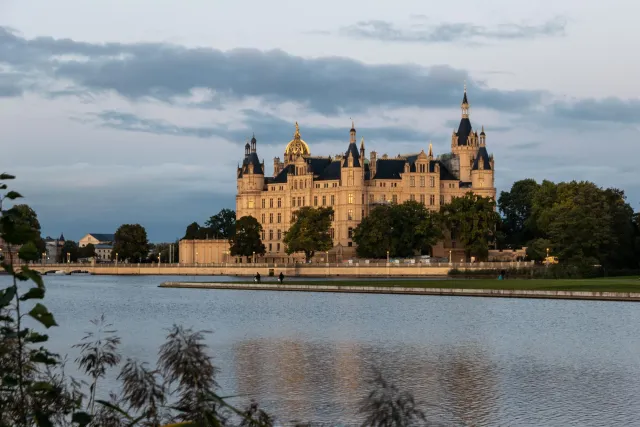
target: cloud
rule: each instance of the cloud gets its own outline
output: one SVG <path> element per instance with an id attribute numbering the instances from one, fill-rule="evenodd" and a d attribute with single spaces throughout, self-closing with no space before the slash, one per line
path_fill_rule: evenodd
<path id="1" fill-rule="evenodd" d="M 553 105 L 552 114 L 563 119 L 572 120 L 598 122 L 606 122 L 628 124 L 640 124 L 640 117 L 637 113 L 640 109 L 640 100 L 636 99 L 624 100 L 617 98 L 610 97 L 603 99 L 585 99 L 572 102 L 558 102 Z"/>
<path id="2" fill-rule="evenodd" d="M 144 118 L 132 113 L 108 110 L 97 113 L 90 113 L 73 120 L 102 127 L 120 130 L 155 134 L 203 138 L 219 137 L 231 141 L 244 142 L 246 138 L 255 132 L 260 144 L 280 146 L 290 140 L 293 134 L 293 123 L 271 114 L 249 109 L 245 109 L 240 111 L 244 118 L 242 126 L 234 128 L 224 124 L 212 126 L 186 126 L 176 125 L 162 119 L 154 119 Z M 373 137 L 377 141 L 392 141 L 396 143 L 409 142 L 424 142 L 435 135 L 400 126 L 382 126 L 358 128 L 359 135 Z M 307 125 L 301 125 L 301 131 L 304 139 L 315 142 L 336 141 L 345 141 L 348 136 L 348 127 L 334 127 Z"/>
<path id="3" fill-rule="evenodd" d="M 368 39 L 387 42 L 401 42 L 426 44 L 463 42 L 468 45 L 470 43 L 480 43 L 489 41 L 526 40 L 544 37 L 555 37 L 564 36 L 566 32 L 566 19 L 558 17 L 538 25 L 533 25 L 521 23 L 505 23 L 490 27 L 465 22 L 457 23 L 429 23 L 427 17 L 423 15 L 412 15 L 411 19 L 421 21 L 406 25 L 397 25 L 389 21 L 377 20 L 360 21 L 354 24 L 339 29 L 337 34 L 348 37 L 362 39 Z"/>
<path id="4" fill-rule="evenodd" d="M 114 92 L 130 100 L 137 101 L 153 99 L 171 103 L 178 97 L 188 96 L 196 88 L 209 88 L 222 98 L 240 100 L 256 97 L 270 103 L 296 102 L 311 110 L 327 114 L 349 114 L 365 111 L 372 106 L 389 108 L 411 106 L 426 108 L 452 107 L 460 102 L 462 81 L 469 78 L 468 72 L 445 65 L 426 67 L 409 64 L 373 65 L 346 58 L 336 57 L 306 58 L 288 54 L 280 50 L 235 49 L 227 51 L 199 48 L 189 48 L 161 43 L 118 43 L 96 44 L 46 37 L 27 39 L 0 26 L 0 63 L 19 73 L 41 73 L 44 79 L 68 83 L 62 90 L 58 87 L 38 88 L 50 95 L 67 95 L 75 93 L 95 94 Z M 477 101 L 477 106 L 503 111 L 526 110 L 538 104 L 544 95 L 544 91 L 505 91 L 489 88 L 480 82 L 470 83 L 470 91 Z"/>

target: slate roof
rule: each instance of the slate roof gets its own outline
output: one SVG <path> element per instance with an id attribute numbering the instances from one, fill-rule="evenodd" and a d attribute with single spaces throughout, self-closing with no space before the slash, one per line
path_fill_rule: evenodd
<path id="1" fill-rule="evenodd" d="M 458 130 L 455 135 L 458 137 L 458 146 L 464 146 L 468 145 L 468 137 L 472 131 L 472 126 L 470 122 L 469 118 L 463 117 L 460 122 Z"/>
<path id="2" fill-rule="evenodd" d="M 432 160 L 430 163 L 430 172 L 434 172 L 435 170 L 435 164 L 439 164 L 440 168 L 440 180 L 452 180 L 456 181 L 459 179 L 449 171 L 443 162 L 436 160 Z"/>
<path id="3" fill-rule="evenodd" d="M 491 170 L 490 160 L 489 155 L 486 149 L 487 148 L 483 146 L 481 147 L 480 147 L 477 155 L 474 161 L 472 168 L 472 170 L 479 170 L 480 160 L 482 158 L 484 162 L 484 169 L 487 170 Z"/>
<path id="4" fill-rule="evenodd" d="M 324 180 L 339 180 L 341 177 L 341 164 L 340 160 L 336 160 L 331 162 L 322 172 L 316 179 L 321 181 Z"/>
<path id="5" fill-rule="evenodd" d="M 94 233 L 89 233 L 90 235 L 96 239 L 101 242 L 111 242 L 115 241 L 115 236 L 114 234 Z"/>
<path id="6" fill-rule="evenodd" d="M 294 169 L 294 165 L 289 165 L 285 167 L 284 167 L 280 173 L 271 181 L 269 182 L 276 183 L 286 183 L 287 181 L 287 176 L 289 172 L 293 173 Z"/>
<path id="7" fill-rule="evenodd" d="M 354 167 L 360 167 L 360 156 L 358 148 L 356 144 L 354 143 L 350 143 L 344 157 L 343 166 L 346 167 L 348 166 L 348 157 L 350 153 L 353 157 L 353 163 Z"/>
<path id="8" fill-rule="evenodd" d="M 316 176 L 321 174 L 332 162 L 330 157 L 310 157 L 306 159 L 307 163 L 311 166 L 312 173 Z"/>
<path id="9" fill-rule="evenodd" d="M 112 245 L 102 244 L 97 244 L 96 246 L 95 244 L 95 249 L 112 249 L 113 247 Z"/>
<path id="10" fill-rule="evenodd" d="M 254 174 L 264 174 L 261 163 L 256 153 L 252 152 L 247 156 L 243 159 L 242 167 L 238 177 L 241 177 L 243 173 L 248 173 L 248 165 L 253 163 L 254 170 Z"/>
<path id="11" fill-rule="evenodd" d="M 378 159 L 376 163 L 376 173 L 373 179 L 401 179 L 401 175 L 404 171 L 404 166 L 406 162 L 404 159 Z"/>

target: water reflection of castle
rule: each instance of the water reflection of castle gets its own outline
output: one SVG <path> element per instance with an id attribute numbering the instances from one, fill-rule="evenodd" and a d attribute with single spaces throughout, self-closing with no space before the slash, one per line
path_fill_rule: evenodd
<path id="1" fill-rule="evenodd" d="M 233 347 L 238 394 L 252 397 L 284 422 L 291 420 L 356 422 L 359 401 L 372 389 L 368 382 L 375 367 L 402 390 L 412 391 L 418 402 L 429 403 L 429 412 L 442 419 L 489 422 L 496 386 L 494 368 L 480 347 L 470 345 L 454 348 L 449 346 L 435 347 L 401 346 L 385 348 L 362 346 L 358 343 L 326 343 L 284 339 L 279 340 L 254 339 L 240 342 Z"/>

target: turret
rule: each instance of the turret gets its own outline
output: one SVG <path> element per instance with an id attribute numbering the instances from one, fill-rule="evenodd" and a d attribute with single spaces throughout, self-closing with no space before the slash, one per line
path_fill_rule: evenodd
<path id="1" fill-rule="evenodd" d="M 429 160 L 433 160 L 433 152 L 432 143 L 429 143 L 429 147 L 428 151 L 427 156 L 429 159 Z"/>
<path id="2" fill-rule="evenodd" d="M 253 134 L 251 141 L 251 151 L 252 153 L 256 153 L 256 149 L 257 141 L 255 137 L 255 134 Z"/>
<path id="3" fill-rule="evenodd" d="M 483 147 L 486 145 L 486 137 L 484 129 L 484 126 L 482 126 L 482 127 L 479 139 L 479 144 L 482 148 Z"/>
<path id="4" fill-rule="evenodd" d="M 377 167 L 377 155 L 376 151 L 371 151 L 370 154 L 369 166 L 370 170 L 370 176 L 372 180 L 375 176 Z"/>
<path id="5" fill-rule="evenodd" d="M 248 141 L 247 142 L 245 145 L 245 158 L 248 158 L 250 153 L 250 145 Z"/>

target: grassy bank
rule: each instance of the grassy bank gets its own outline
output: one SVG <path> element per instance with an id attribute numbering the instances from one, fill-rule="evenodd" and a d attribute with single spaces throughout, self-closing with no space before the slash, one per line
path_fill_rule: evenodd
<path id="1" fill-rule="evenodd" d="M 520 279 L 505 280 L 489 279 L 437 279 L 433 280 L 421 279 L 397 280 L 385 280 L 371 279 L 302 281 L 293 279 L 285 279 L 284 283 L 294 285 L 372 286 L 393 287 L 447 288 L 483 289 L 534 290 L 575 291 L 606 292 L 640 292 L 640 277 L 623 277 L 588 279 L 561 279 L 557 280 L 541 279 L 532 279 L 528 280 Z M 262 283 L 278 283 L 274 278 L 263 278 Z M 248 281 L 243 283 L 253 283 Z"/>

